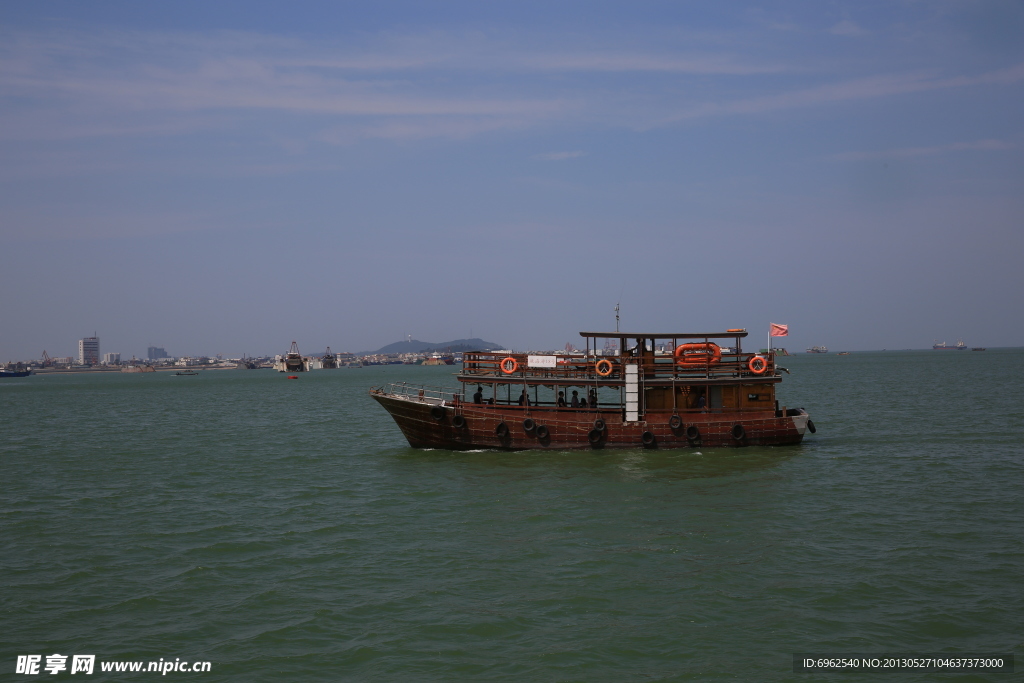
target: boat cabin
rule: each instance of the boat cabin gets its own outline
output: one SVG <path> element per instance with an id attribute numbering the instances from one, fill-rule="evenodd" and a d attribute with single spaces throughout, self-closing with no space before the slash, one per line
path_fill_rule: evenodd
<path id="1" fill-rule="evenodd" d="M 662 333 L 580 332 L 586 343 L 583 351 L 548 354 L 532 354 L 500 352 L 466 352 L 462 370 L 457 376 L 462 388 L 458 401 L 511 408 L 519 407 L 527 414 L 532 410 L 560 410 L 598 413 L 617 412 L 626 423 L 647 420 L 652 414 L 683 415 L 690 413 L 742 413 L 754 418 L 758 412 L 774 415 L 778 408 L 775 397 L 775 385 L 780 381 L 773 353 L 744 353 L 741 342 L 749 333 L 739 329 L 718 333 Z"/>

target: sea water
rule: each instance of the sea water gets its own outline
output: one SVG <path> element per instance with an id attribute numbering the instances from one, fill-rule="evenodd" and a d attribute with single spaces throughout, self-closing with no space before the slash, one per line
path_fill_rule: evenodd
<path id="1" fill-rule="evenodd" d="M 210 662 L 208 673 L 168 672 L 167 677 L 209 681 L 413 681 L 838 680 L 853 676 L 793 673 L 793 653 L 1010 653 L 1021 650 L 1024 621 L 1024 350 L 934 351 L 804 355 L 780 359 L 791 371 L 778 390 L 781 404 L 808 409 L 818 429 L 799 446 L 743 449 L 468 452 L 410 449 L 390 417 L 366 393 L 391 380 L 454 386 L 453 367 L 384 366 L 315 371 L 293 380 L 270 370 L 204 371 L 192 378 L 167 373 L 47 375 L 0 381 L 0 673 L 4 680 L 77 680 L 79 673 L 15 675 L 19 656 L 96 655 L 93 680 L 145 680 L 155 673 L 102 673 L 101 662 Z M 1004 680 L 1004 676 L 903 672 L 856 676 L 888 680 Z"/>

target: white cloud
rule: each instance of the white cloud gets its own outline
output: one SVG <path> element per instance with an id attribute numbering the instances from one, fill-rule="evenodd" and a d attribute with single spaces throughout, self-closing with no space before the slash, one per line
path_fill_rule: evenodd
<path id="1" fill-rule="evenodd" d="M 538 160 L 553 161 L 561 161 L 585 156 L 585 152 L 581 151 L 566 151 L 562 152 L 554 152 L 535 155 L 533 158 Z"/>
<path id="2" fill-rule="evenodd" d="M 992 84 L 1011 84 L 1024 80 L 1024 63 L 1006 68 L 972 76 L 938 77 L 933 73 L 924 72 L 883 75 L 854 79 L 765 96 L 721 102 L 707 102 L 689 108 L 663 121 L 669 123 L 720 115 L 753 114 L 856 100 L 861 100 L 933 90 Z"/>
<path id="3" fill-rule="evenodd" d="M 795 69 L 779 64 L 771 63 L 743 62 L 731 57 L 716 54 L 681 57 L 673 55 L 581 52 L 577 53 L 555 53 L 518 57 L 516 62 L 532 69 L 558 71 L 587 71 L 616 73 L 623 72 L 656 72 L 702 75 L 752 75 L 789 72 Z"/>
<path id="4" fill-rule="evenodd" d="M 234 32 L 195 34 L 108 30 L 91 34 L 79 32 L 20 32 L 0 30 L 0 94 L 7 98 L 0 112 L 0 140 L 48 140 L 109 136 L 175 136 L 220 129 L 263 114 L 287 114 L 275 120 L 273 136 L 342 144 L 364 139 L 464 138 L 475 135 L 568 123 L 642 129 L 702 118 L 758 113 L 946 88 L 1012 84 L 1024 79 L 1024 63 L 978 75 L 940 76 L 936 71 L 870 75 L 807 87 L 793 85 L 802 70 L 772 59 L 759 59 L 743 52 L 742 40 L 719 36 L 714 49 L 701 51 L 698 40 L 689 40 L 681 51 L 664 39 L 653 45 L 596 49 L 594 37 L 559 46 L 526 44 L 522 37 L 472 34 L 365 35 L 340 47 L 290 38 Z M 849 33 L 860 28 L 846 20 L 832 29 Z M 761 95 L 743 96 L 751 86 Z"/>
<path id="5" fill-rule="evenodd" d="M 905 158 L 938 155 L 950 152 L 973 151 L 1004 151 L 1016 148 L 1014 144 L 1002 140 L 986 139 L 972 142 L 962 142 L 926 147 L 910 147 L 862 152 L 848 152 L 835 155 L 834 159 L 844 161 L 855 161 L 879 159 Z"/>
<path id="6" fill-rule="evenodd" d="M 857 24 L 849 19 L 844 19 L 830 28 L 829 32 L 835 35 L 839 35 L 853 37 L 864 35 L 867 32 Z"/>

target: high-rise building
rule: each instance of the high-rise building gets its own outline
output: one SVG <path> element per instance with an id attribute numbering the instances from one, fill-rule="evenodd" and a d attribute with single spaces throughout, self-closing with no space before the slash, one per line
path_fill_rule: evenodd
<path id="1" fill-rule="evenodd" d="M 78 363 L 85 365 L 97 365 L 100 361 L 99 338 L 95 336 L 93 337 L 87 337 L 79 340 L 79 352 Z"/>
<path id="2" fill-rule="evenodd" d="M 148 349 L 148 360 L 157 360 L 171 357 L 167 353 L 164 348 L 151 346 Z"/>

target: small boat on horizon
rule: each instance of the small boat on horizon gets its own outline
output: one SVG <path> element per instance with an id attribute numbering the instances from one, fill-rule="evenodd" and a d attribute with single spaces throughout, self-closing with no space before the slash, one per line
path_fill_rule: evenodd
<path id="1" fill-rule="evenodd" d="M 6 367 L 0 368 L 0 378 L 16 378 L 29 376 L 34 374 L 32 369 L 23 367 L 20 363 L 18 364 L 10 364 Z"/>

